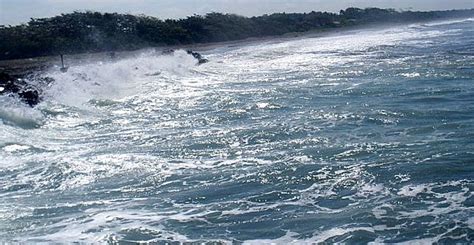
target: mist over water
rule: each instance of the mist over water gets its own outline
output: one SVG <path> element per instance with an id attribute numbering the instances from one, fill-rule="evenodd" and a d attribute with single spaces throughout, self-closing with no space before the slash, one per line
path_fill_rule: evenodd
<path id="1" fill-rule="evenodd" d="M 474 20 L 468 19 L 381 29 L 343 32 L 325 37 L 288 39 L 219 47 L 203 53 L 211 62 L 196 67 L 196 60 L 181 50 L 170 56 L 158 56 L 152 52 L 121 60 L 72 66 L 68 73 L 46 72 L 57 81 L 45 89 L 44 101 L 33 110 L 13 98 L 0 96 L 0 241 L 37 242 L 171 242 L 175 241 L 268 243 L 359 242 L 450 242 L 472 243 L 474 239 Z"/>

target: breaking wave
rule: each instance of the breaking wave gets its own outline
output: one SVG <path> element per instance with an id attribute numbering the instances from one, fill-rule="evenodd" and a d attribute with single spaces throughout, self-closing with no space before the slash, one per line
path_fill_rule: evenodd
<path id="1" fill-rule="evenodd" d="M 0 97 L 0 197 L 0 241 L 29 242 L 125 242 L 256 244 L 287 243 L 471 243 L 473 239 L 473 136 L 474 114 L 472 72 L 473 57 L 464 52 L 472 46 L 472 20 L 344 32 L 326 36 L 283 39 L 220 47 L 204 52 L 210 63 L 196 67 L 196 60 L 182 51 L 165 57 L 152 51 L 121 59 L 71 65 L 67 74 L 53 69 L 42 74 L 56 80 L 43 90 L 44 101 L 34 108 L 26 107 L 15 97 Z"/>

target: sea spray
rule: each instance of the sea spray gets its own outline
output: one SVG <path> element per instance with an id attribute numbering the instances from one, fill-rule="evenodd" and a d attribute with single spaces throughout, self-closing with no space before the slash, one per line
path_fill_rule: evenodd
<path id="1" fill-rule="evenodd" d="M 113 61 L 106 61 L 72 66 L 67 73 L 51 71 L 44 74 L 56 80 L 50 87 L 45 90 L 44 96 L 47 100 L 71 106 L 84 106 L 92 100 L 119 100 L 125 97 L 145 92 L 144 91 L 144 80 L 162 73 L 167 73 L 171 75 L 181 75 L 192 70 L 196 64 L 196 60 L 181 49 L 172 55 L 162 55 L 152 51 L 138 55 L 139 56 Z"/>
<path id="2" fill-rule="evenodd" d="M 23 128 L 34 128 L 38 127 L 42 124 L 45 119 L 44 115 L 39 110 L 32 108 L 24 103 L 20 98 L 14 97 L 8 95 L 0 96 L 0 104 L 2 105 L 0 108 L 0 119 L 3 123 L 17 126 Z"/>
<path id="3" fill-rule="evenodd" d="M 72 73 L 62 74 L 49 72 L 56 80 L 37 110 L 45 115 L 40 127 L 25 129 L 13 124 L 0 124 L 0 240 L 19 242 L 66 242 L 249 243 L 473 243 L 473 201 L 474 113 L 473 56 L 468 54 L 474 45 L 473 20 L 464 20 L 445 24 L 407 26 L 346 32 L 318 38 L 302 37 L 220 47 L 205 54 L 212 62 L 199 66 L 181 51 L 173 56 L 161 57 L 151 53 L 128 59 L 72 66 Z M 85 74 L 84 78 L 73 74 Z"/>

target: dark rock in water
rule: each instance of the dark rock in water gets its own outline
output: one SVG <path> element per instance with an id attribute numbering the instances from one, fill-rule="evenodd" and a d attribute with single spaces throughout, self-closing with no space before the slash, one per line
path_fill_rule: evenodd
<path id="1" fill-rule="evenodd" d="M 32 107 L 36 105 L 40 102 L 40 99 L 38 91 L 30 89 L 22 91 L 19 94 L 18 92 L 19 97 L 30 106 Z"/>
<path id="2" fill-rule="evenodd" d="M 200 59 L 199 62 L 199 64 L 203 64 L 209 62 L 209 60 L 207 59 Z"/>
<path id="3" fill-rule="evenodd" d="M 17 82 L 20 82 L 18 78 L 9 75 L 9 74 L 2 72 L 0 74 L 0 94 L 11 93 L 18 93 L 20 89 L 20 88 L 17 84 Z"/>
<path id="4" fill-rule="evenodd" d="M 191 55 L 198 60 L 198 63 L 201 64 L 208 63 L 206 62 L 210 61 L 204 58 L 203 57 L 200 53 L 192 51 L 193 50 L 187 50 L 187 53 Z"/>
<path id="5" fill-rule="evenodd" d="M 192 55 L 196 60 L 197 58 L 199 66 L 201 64 L 203 64 L 209 62 L 209 60 L 204 58 L 200 53 L 190 50 L 186 50 L 187 54 Z M 170 55 L 174 53 L 176 51 L 173 49 L 162 50 L 162 55 Z"/>
<path id="6" fill-rule="evenodd" d="M 4 72 L 0 72 L 0 96 L 5 94 L 17 96 L 25 103 L 32 107 L 36 105 L 40 102 L 40 94 L 38 90 L 32 86 L 28 84 L 25 80 L 19 77 L 12 76 Z"/>
<path id="7" fill-rule="evenodd" d="M 162 51 L 162 55 L 170 55 L 174 53 L 176 51 L 173 49 L 167 49 Z"/>

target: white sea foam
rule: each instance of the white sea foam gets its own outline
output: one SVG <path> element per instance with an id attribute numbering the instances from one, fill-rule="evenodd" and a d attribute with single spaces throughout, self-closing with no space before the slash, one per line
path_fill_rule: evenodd
<path id="1" fill-rule="evenodd" d="M 412 186 L 414 185 L 410 185 L 402 187 L 398 193 L 399 195 L 403 196 L 414 197 L 422 193 L 425 193 L 429 191 L 429 187 L 425 185 L 420 185 Z"/>
<path id="2" fill-rule="evenodd" d="M 11 144 L 13 145 L 8 145 L 4 147 L 3 148 L 4 151 L 11 152 L 21 151 L 26 150 L 31 148 L 31 146 L 15 144 Z"/>
<path id="3" fill-rule="evenodd" d="M 437 21 L 429 23 L 423 24 L 422 24 L 423 26 L 436 27 L 434 26 L 448 25 L 461 23 L 468 22 L 474 22 L 474 18 L 468 18 L 466 19 L 458 19 L 442 21 Z"/>
<path id="4" fill-rule="evenodd" d="M 146 81 L 151 81 L 154 77 L 162 75 L 171 76 L 182 76 L 192 70 L 196 64 L 196 60 L 184 51 L 180 50 L 171 55 L 158 55 L 152 52 L 144 53 L 136 57 L 123 59 L 116 61 L 110 61 L 71 66 L 66 74 L 56 71 L 51 71 L 45 75 L 55 80 L 51 86 L 45 90 L 45 99 L 71 106 L 83 106 L 88 102 L 92 100 L 119 100 L 128 96 L 143 92 L 146 88 Z"/>
<path id="5" fill-rule="evenodd" d="M 195 67 L 196 60 L 180 50 L 172 56 L 157 56 L 152 53 L 116 61 L 71 66 L 68 73 L 48 72 L 56 81 L 45 91 L 46 101 L 34 110 L 9 99 L 13 112 L 1 118 L 5 123 L 0 125 L 1 196 L 5 205 L 0 206 L 0 214 L 8 231 L 0 230 L 0 235 L 22 242 L 116 242 L 124 240 L 202 242 L 191 237 L 203 237 L 204 241 L 225 242 L 248 239 L 247 244 L 307 244 L 351 238 L 361 233 L 376 237 L 374 243 L 390 242 L 408 229 L 424 228 L 410 242 L 433 242 L 450 236 L 452 229 L 474 227 L 466 202 L 472 198 L 471 180 L 447 182 L 424 178 L 406 170 L 427 167 L 433 160 L 442 161 L 455 156 L 443 154 L 447 142 L 444 134 L 415 136 L 405 134 L 407 123 L 432 122 L 408 107 L 391 106 L 399 92 L 399 76 L 416 77 L 415 72 L 424 77 L 424 72 L 411 70 L 412 63 L 424 58 L 403 54 L 391 59 L 390 53 L 401 44 L 418 48 L 436 43 L 432 40 L 454 34 L 419 26 L 364 31 L 323 37 L 276 41 L 208 52 L 210 63 Z M 242 226 L 263 225 L 263 229 L 289 229 L 281 238 L 265 239 L 265 233 L 243 234 Z M 19 128 L 12 118 L 18 117 L 41 123 L 36 127 Z M 426 232 L 441 229 L 439 236 Z M 470 154 L 473 150 L 467 149 L 456 154 Z M 453 87 L 458 83 L 442 84 Z"/>
<path id="6" fill-rule="evenodd" d="M 18 126 L 24 128 L 34 128 L 40 126 L 43 122 L 45 118 L 43 114 L 38 110 L 30 107 L 26 105 L 18 99 L 16 98 L 5 96 L 0 96 L 0 104 L 2 105 L 0 108 L 0 120 L 4 123 L 13 125 Z"/>
<path id="7" fill-rule="evenodd" d="M 48 227 L 56 232 L 49 234 L 17 239 L 16 241 L 25 242 L 36 242 L 40 241 L 45 242 L 65 242 L 98 243 L 120 241 L 123 239 L 123 234 L 128 232 L 154 235 L 153 238 L 131 240 L 135 242 L 146 242 L 150 243 L 157 242 L 194 242 L 199 243 L 199 240 L 191 239 L 184 235 L 167 230 L 164 226 L 156 226 L 146 225 L 150 222 L 158 222 L 165 219 L 172 218 L 176 220 L 180 220 L 180 216 L 186 216 L 185 214 L 179 213 L 150 213 L 127 211 L 102 211 L 95 209 L 90 209 L 85 212 L 86 220 L 78 220 L 66 219 Z M 214 241 L 225 244 L 230 244 L 230 241 L 220 240 Z M 107 206 L 114 206 L 114 202 L 109 202 Z M 140 202 L 140 199 L 135 199 L 134 202 Z M 189 219 L 189 217 L 182 217 L 182 219 Z M 206 240 L 206 242 L 211 242 L 214 240 Z M 127 221 L 125 225 L 122 221 Z"/>

